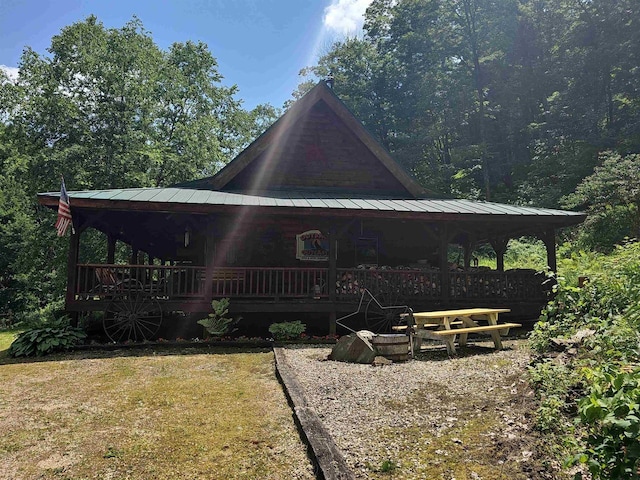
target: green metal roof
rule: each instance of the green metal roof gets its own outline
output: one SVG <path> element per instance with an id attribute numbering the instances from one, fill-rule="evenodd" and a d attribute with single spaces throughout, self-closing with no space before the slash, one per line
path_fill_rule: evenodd
<path id="1" fill-rule="evenodd" d="M 435 214 L 449 214 L 503 216 L 563 217 L 572 224 L 584 220 L 585 214 L 578 212 L 457 199 L 392 199 L 370 198 L 365 196 L 345 198 L 336 196 L 299 192 L 272 192 L 254 195 L 228 192 L 169 187 L 171 188 L 143 188 L 79 191 L 68 192 L 72 208 L 76 199 L 84 207 L 89 207 L 92 200 L 106 202 L 145 202 L 159 204 L 166 204 L 169 210 L 171 205 L 179 204 L 205 206 L 251 206 L 281 208 L 293 208 L 416 213 Z M 38 194 L 42 203 L 51 205 L 51 201 L 45 201 L 60 197 L 58 191 Z"/>

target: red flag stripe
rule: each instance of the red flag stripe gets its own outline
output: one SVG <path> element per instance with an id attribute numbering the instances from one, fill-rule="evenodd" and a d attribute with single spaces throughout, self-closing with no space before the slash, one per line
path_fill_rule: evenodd
<path id="1" fill-rule="evenodd" d="M 61 189 L 58 207 L 58 217 L 55 226 L 58 236 L 64 236 L 69 226 L 71 226 L 73 232 L 72 218 L 69 201 L 69 198 L 65 188 L 64 179 L 62 179 L 61 185 Z"/>
<path id="2" fill-rule="evenodd" d="M 71 218 L 71 212 L 69 207 L 68 204 L 63 203 L 61 202 L 58 209 L 58 215 L 63 216 L 67 218 Z"/>

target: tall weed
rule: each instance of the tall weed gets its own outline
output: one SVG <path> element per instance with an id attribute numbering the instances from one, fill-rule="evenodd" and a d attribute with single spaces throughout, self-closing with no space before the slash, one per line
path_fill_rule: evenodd
<path id="1" fill-rule="evenodd" d="M 616 479 L 637 478 L 640 465 L 640 367 L 640 243 L 626 242 L 608 255 L 574 251 L 561 262 L 565 277 L 560 279 L 555 297 L 544 310 L 530 337 L 531 347 L 541 355 L 537 364 L 532 366 L 530 373 L 541 404 L 537 413 L 538 427 L 545 430 L 574 421 L 578 432 L 582 432 L 581 445 L 567 463 L 572 466 L 579 465 L 595 479 Z M 588 277 L 587 283 L 580 289 L 569 279 L 577 279 L 578 274 Z M 550 367 L 548 357 L 562 358 L 562 367 Z M 562 357 L 552 351 L 559 346 L 568 346 Z M 581 398 L 576 398 L 575 391 L 582 391 Z"/>

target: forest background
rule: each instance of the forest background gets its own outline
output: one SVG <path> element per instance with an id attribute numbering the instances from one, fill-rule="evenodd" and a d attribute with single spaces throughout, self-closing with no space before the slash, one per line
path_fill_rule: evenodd
<path id="1" fill-rule="evenodd" d="M 635 0 L 375 0 L 367 10 L 363 36 L 332 44 L 318 62 L 304 70 L 294 100 L 331 72 L 336 94 L 405 168 L 436 196 L 466 198 L 545 207 L 585 209 L 590 215 L 581 229 L 567 233 L 575 249 L 609 251 L 626 237 L 637 237 L 640 219 L 640 3 Z M 162 186 L 215 173 L 282 113 L 282 109 L 263 104 L 250 111 L 243 109 L 235 87 L 223 87 L 214 55 L 200 42 L 177 43 L 161 51 L 137 18 L 120 28 L 106 29 L 95 16 L 62 29 L 44 55 L 27 48 L 22 55 L 17 80 L 0 75 L 0 321 L 12 322 L 63 297 L 68 243 L 55 237 L 55 213 L 37 206 L 36 192 L 57 191 L 63 174 L 69 190 Z M 91 260 L 90 241 L 82 259 Z"/>

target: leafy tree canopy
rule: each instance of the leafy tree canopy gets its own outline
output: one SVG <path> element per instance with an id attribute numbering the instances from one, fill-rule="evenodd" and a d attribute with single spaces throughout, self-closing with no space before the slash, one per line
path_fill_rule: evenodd
<path id="1" fill-rule="evenodd" d="M 55 239 L 51 212 L 37 207 L 35 193 L 45 191 L 58 191 L 62 174 L 70 190 L 134 187 L 163 186 L 212 174 L 232 158 L 276 118 L 279 112 L 269 105 L 261 105 L 250 111 L 243 110 L 236 87 L 223 85 L 217 62 L 205 44 L 198 42 L 173 43 L 166 51 L 159 48 L 136 17 L 120 28 L 106 28 L 94 15 L 65 28 L 53 38 L 45 55 L 26 48 L 21 58 L 17 81 L 12 81 L 0 71 L 0 252 L 0 314 L 23 311 L 60 297 L 64 289 L 67 245 Z"/>
<path id="2" fill-rule="evenodd" d="M 638 238 L 640 234 L 640 154 L 632 154 L 623 156 L 616 152 L 606 151 L 600 155 L 601 164 L 595 168 L 594 173 L 584 178 L 573 193 L 563 198 L 565 207 L 585 209 L 590 214 L 585 226 L 582 239 L 587 246 L 607 250 L 611 249 L 615 243 L 619 243 L 626 237 Z"/>
<path id="3" fill-rule="evenodd" d="M 447 195 L 556 207 L 598 163 L 598 153 L 610 149 L 624 154 L 640 152 L 640 71 L 637 66 L 640 55 L 640 3 L 635 0 L 500 0 L 374 0 L 366 12 L 364 38 L 340 40 L 313 66 L 302 71 L 308 83 L 311 76 L 322 77 L 333 71 L 336 92 L 398 160 L 429 189 Z"/>
<path id="4" fill-rule="evenodd" d="M 53 38 L 47 55 L 40 55 L 27 47 L 18 66 L 20 74 L 16 83 L 3 82 L 3 96 L 11 99 L 1 111 L 12 134 L 30 154 L 32 171 L 37 187 L 53 188 L 58 182 L 59 174 L 63 172 L 72 188 L 162 186 L 215 172 L 246 144 L 252 131 L 250 114 L 242 109 L 239 101 L 234 99 L 237 88 L 223 86 L 216 61 L 204 43 L 173 43 L 166 52 L 159 49 L 136 17 L 120 29 L 107 29 L 93 16 L 67 27 Z"/>

